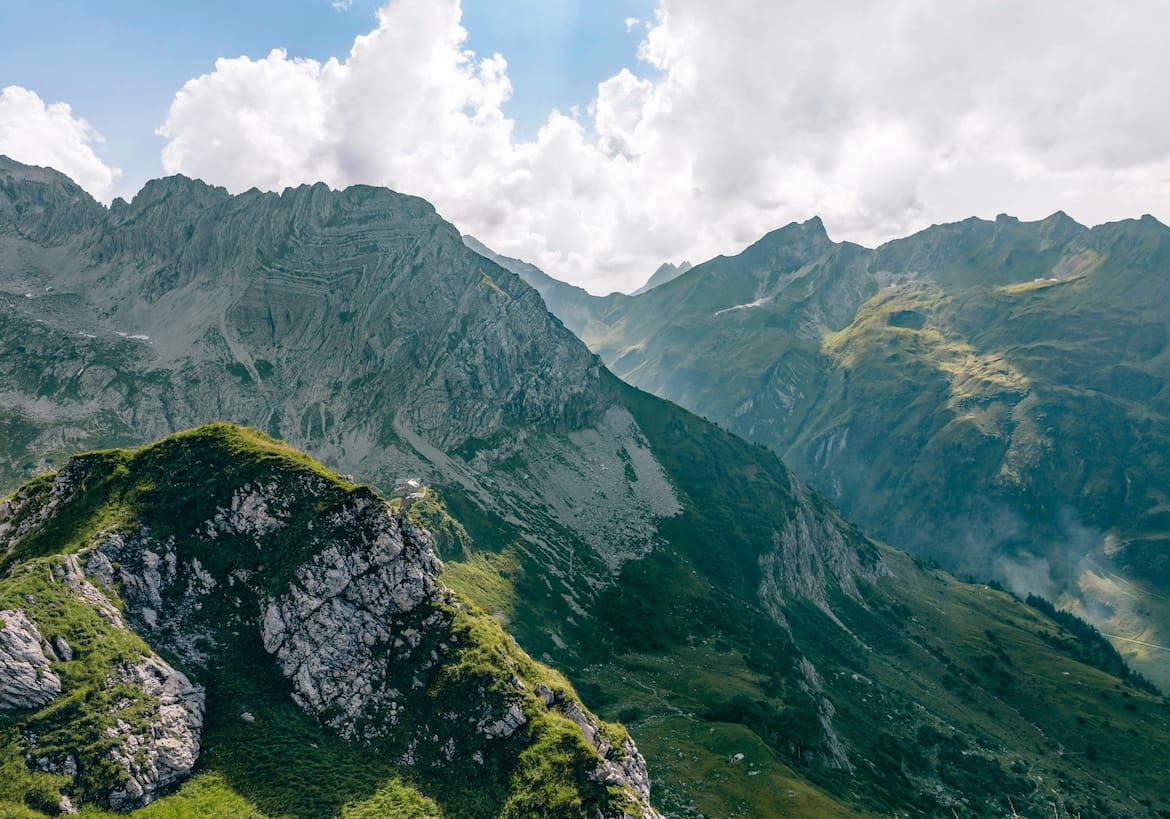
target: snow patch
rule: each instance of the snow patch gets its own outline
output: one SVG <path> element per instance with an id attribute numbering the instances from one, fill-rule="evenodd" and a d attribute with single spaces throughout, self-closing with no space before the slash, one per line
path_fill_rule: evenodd
<path id="1" fill-rule="evenodd" d="M 715 316 L 734 311 L 755 308 L 763 305 L 771 301 L 771 297 L 762 297 L 752 302 L 738 305 L 719 310 L 715 312 Z"/>

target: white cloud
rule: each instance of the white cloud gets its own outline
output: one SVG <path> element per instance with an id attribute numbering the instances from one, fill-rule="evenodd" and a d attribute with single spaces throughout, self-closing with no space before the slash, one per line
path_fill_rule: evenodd
<path id="1" fill-rule="evenodd" d="M 1170 108 L 1161 104 L 1170 55 L 1160 42 L 1168 18 L 1162 0 L 1135 0 L 1119 5 L 1090 0 L 955 0 L 859 0 L 853 3 L 662 0 L 639 50 L 642 63 L 603 81 L 586 115 L 552 112 L 533 140 L 519 140 L 502 109 L 512 91 L 503 57 L 479 58 L 466 50 L 459 0 L 392 0 L 379 12 L 377 29 L 357 40 L 346 59 L 317 63 L 274 51 L 262 60 L 219 60 L 213 73 L 188 82 L 176 97 L 165 126 L 164 166 L 238 189 L 310 182 L 383 184 L 431 199 L 445 216 L 499 250 L 596 290 L 635 287 L 664 260 L 699 259 L 729 251 L 792 219 L 821 214 L 834 237 L 875 243 L 936 221 L 1007 211 L 1035 218 L 1060 208 L 1089 223 L 1150 212 L 1170 216 Z"/>
<path id="2" fill-rule="evenodd" d="M 96 198 L 105 198 L 121 170 L 108 165 L 94 152 L 103 142 L 101 135 L 85 120 L 74 116 L 69 105 L 64 103 L 47 104 L 34 92 L 18 86 L 9 86 L 0 91 L 0 152 L 22 163 L 53 167 L 69 176 Z"/>
<path id="3" fill-rule="evenodd" d="M 340 12 L 351 10 L 353 0 L 332 0 L 331 5 L 333 9 Z"/>

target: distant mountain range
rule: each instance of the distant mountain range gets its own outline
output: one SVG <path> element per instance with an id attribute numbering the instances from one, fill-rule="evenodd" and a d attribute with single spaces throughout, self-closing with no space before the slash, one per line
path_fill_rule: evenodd
<path id="1" fill-rule="evenodd" d="M 153 652 L 206 691 L 209 739 L 191 768 L 157 786 L 166 806 L 182 806 L 208 793 L 245 800 L 243 815 L 282 815 L 293 798 L 266 754 L 262 718 L 280 719 L 285 743 L 329 752 L 295 759 L 297 775 L 321 761 L 321 778 L 306 780 L 324 814 L 368 815 L 398 799 L 401 815 L 456 815 L 460 786 L 487 789 L 476 815 L 540 816 L 574 799 L 603 810 L 639 807 L 638 770 L 619 726 L 599 727 L 607 742 L 583 746 L 588 730 L 553 721 L 568 750 L 535 733 L 526 739 L 553 768 L 531 789 L 516 783 L 515 757 L 460 784 L 433 774 L 387 715 L 347 721 L 346 701 L 314 696 L 365 667 L 339 656 L 320 668 L 291 633 L 316 623 L 297 602 L 332 552 L 306 534 L 290 558 L 252 536 L 286 512 L 307 532 L 349 495 L 381 503 L 349 480 L 367 480 L 383 492 L 418 494 L 408 514 L 445 565 L 438 581 L 502 621 L 524 650 L 567 675 L 558 713 L 535 686 L 550 674 L 480 630 L 482 674 L 522 669 L 498 694 L 533 719 L 567 719 L 577 697 L 602 719 L 623 722 L 646 761 L 652 805 L 670 816 L 926 814 L 1028 812 L 1111 815 L 1170 810 L 1161 762 L 1170 746 L 1166 704 L 1090 627 L 992 588 L 969 585 L 870 539 L 791 475 L 774 453 L 615 378 L 518 276 L 475 252 L 422 200 L 367 186 L 333 191 L 322 185 L 238 196 L 181 176 L 151 182 L 132 200 L 105 209 L 57 172 L 0 160 L 0 482 L 19 493 L 6 502 L 4 609 L 4 634 L 38 628 L 44 665 L 67 690 L 74 667 L 52 639 L 74 633 L 36 608 L 21 578 L 76 563 L 92 584 L 89 556 L 117 535 L 116 561 L 131 578 L 168 577 L 171 553 L 180 585 L 152 606 L 151 581 L 120 585 L 139 661 Z M 70 747 L 88 729 L 65 708 L 45 704 L 59 730 L 43 771 L 24 730 L 41 711 L 0 713 L 0 770 L 0 802 L 39 816 L 56 794 L 112 804 L 110 794 L 67 771 L 67 756 L 118 763 L 114 747 Z M 229 608 L 218 625 L 247 643 L 202 646 L 199 614 L 169 608 L 205 571 Z M 252 473 L 271 458 L 321 476 L 277 437 L 344 473 L 290 499 Z M 189 427 L 224 420 L 259 427 L 274 438 L 219 425 L 142 451 L 67 458 L 78 449 L 138 445 Z M 204 543 L 245 509 L 237 554 Z M 703 264 L 636 298 L 656 298 L 702 279 Z M 626 772 L 602 793 L 591 786 L 601 757 Z M 750 316 L 765 293 L 731 291 L 731 314 Z M 802 249 L 783 240 L 770 258 L 783 278 Z M 846 293 L 816 297 L 849 325 Z M 810 247 L 831 246 L 814 225 L 790 229 Z M 431 727 L 449 718 L 441 698 L 418 718 Z M 369 767 L 374 774 L 330 791 L 324 783 Z M 92 655 L 96 661 L 119 636 L 103 628 Z M 69 479 L 86 465 L 100 466 L 94 485 Z M 370 652 L 402 648 L 374 631 Z M 250 679 L 273 680 L 272 689 L 248 688 Z"/>
<path id="2" fill-rule="evenodd" d="M 737 256 L 715 258 L 642 295 L 595 298 L 560 283 L 540 282 L 548 306 L 623 379 L 690 409 L 780 454 L 795 472 L 873 534 L 954 571 L 1050 597 L 1099 625 L 1131 661 L 1164 685 L 1170 684 L 1170 636 L 1170 469 L 1170 312 L 1170 229 L 1150 217 L 1086 229 L 1061 212 L 1035 223 L 1004 217 L 937 226 L 873 250 L 830 240 L 818 219 L 772 232 Z"/>

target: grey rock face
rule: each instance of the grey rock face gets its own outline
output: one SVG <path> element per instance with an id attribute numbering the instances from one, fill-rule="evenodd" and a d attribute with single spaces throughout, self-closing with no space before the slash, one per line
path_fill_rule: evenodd
<path id="1" fill-rule="evenodd" d="M 204 709 L 204 690 L 156 655 L 149 652 L 137 662 L 109 669 L 104 682 L 96 685 L 107 690 L 126 683 L 141 693 L 120 695 L 108 711 L 100 714 L 101 723 L 78 727 L 79 738 L 88 735 L 91 742 L 101 735 L 110 741 L 108 754 L 125 772 L 124 781 L 110 782 L 106 802 L 116 809 L 138 808 L 152 801 L 163 788 L 188 776 L 198 758 Z M 64 636 L 55 635 L 50 646 L 25 610 L 0 611 L 0 708 L 35 708 L 44 706 L 63 693 L 74 693 L 51 668 L 51 661 L 74 662 L 77 652 Z M 87 575 L 77 554 L 58 557 L 39 569 L 47 572 L 52 582 L 64 587 L 71 598 L 69 605 L 90 608 L 105 621 L 107 629 L 129 630 L 100 574 Z M 28 764 L 41 771 L 67 777 L 76 776 L 86 759 L 81 751 L 68 752 L 58 747 L 43 748 L 37 730 L 21 730 L 21 739 Z M 110 569 L 108 561 L 92 560 L 93 549 L 87 564 Z M 60 810 L 68 813 L 72 802 L 64 801 Z M 30 607 L 41 603 L 28 594 Z"/>
<path id="2" fill-rule="evenodd" d="M 364 456 L 383 434 L 378 416 L 341 439 L 335 422 L 350 412 L 385 414 L 385 399 L 414 430 L 446 449 L 473 437 L 485 439 L 509 424 L 568 430 L 597 417 L 600 370 L 592 356 L 549 316 L 537 294 L 513 275 L 464 249 L 459 233 L 422 200 L 374 187 L 332 191 L 323 185 L 303 186 L 280 195 L 252 193 L 234 197 L 200 182 L 174 177 L 148 183 L 132 202 L 74 223 L 67 254 L 48 254 L 43 243 L 0 222 L 0 265 L 7 248 L 22 270 L 20 284 L 0 278 L 0 288 L 27 302 L 19 313 L 49 308 L 71 342 L 86 350 L 83 366 L 52 374 L 78 383 L 76 395 L 51 402 L 23 402 L 23 411 L 42 420 L 111 414 L 127 422 L 125 398 L 152 411 L 135 413 L 130 426 L 147 438 L 217 417 L 246 421 L 299 443 L 327 443 Z M 134 371 L 121 397 L 112 395 L 107 376 L 122 369 Z M 0 207 L 21 204 L 32 194 L 0 186 Z M 26 186 L 56 190 L 30 170 Z M 31 357 L 39 357 L 39 334 L 32 333 L 26 346 Z M 48 300 L 37 304 L 23 296 L 34 291 Z M 341 385 L 338 391 L 317 389 L 324 383 Z M 225 368 L 235 376 L 224 384 Z"/>
<path id="3" fill-rule="evenodd" d="M 92 607 L 115 628 L 126 630 L 126 626 L 119 610 L 104 593 L 97 588 L 85 575 L 76 555 L 66 555 L 61 564 L 52 567 L 54 576 L 66 584 L 77 599 Z"/>
<path id="4" fill-rule="evenodd" d="M 68 662 L 74 660 L 74 653 L 72 648 L 66 640 L 59 636 L 54 638 L 53 643 L 54 650 L 60 660 Z"/>
<path id="5" fill-rule="evenodd" d="M 112 808 L 126 810 L 146 805 L 158 795 L 159 790 L 188 776 L 198 758 L 204 710 L 205 691 L 156 655 L 150 654 L 134 665 L 123 668 L 119 673 L 121 680 L 143 690 L 141 702 L 147 704 L 149 715 L 146 722 L 128 722 L 113 711 L 114 725 L 106 730 L 106 736 L 119 741 L 109 754 L 127 773 L 126 782 L 110 791 L 108 799 Z M 100 573 L 87 575 L 77 555 L 69 555 L 64 558 L 60 571 L 55 572 L 79 600 L 92 607 L 117 629 L 128 630 L 119 611 L 99 585 L 108 589 Z M 102 552 L 95 550 L 88 555 L 87 566 L 110 569 L 109 561 L 92 557 Z"/>
<path id="6" fill-rule="evenodd" d="M 51 670 L 50 661 L 43 648 L 47 646 L 35 623 L 29 620 L 23 610 L 0 610 L 0 709 L 22 709 L 42 706 L 52 701 L 61 691 L 61 679 Z"/>
<path id="7" fill-rule="evenodd" d="M 820 762 L 829 768 L 853 772 L 854 768 L 847 755 L 845 748 L 834 727 L 832 720 L 835 714 L 835 707 L 825 694 L 823 682 L 818 671 L 807 658 L 801 657 L 798 665 L 802 678 L 800 684 L 802 690 L 812 698 L 816 705 L 817 718 L 820 723 L 825 746 Z"/>
<path id="8" fill-rule="evenodd" d="M 187 677 L 156 656 L 152 656 L 124 670 L 123 680 L 140 688 L 157 706 L 146 724 L 135 726 L 121 719 L 117 720 L 115 728 L 107 729 L 107 735 L 120 741 L 111 754 L 127 773 L 127 782 L 110 794 L 109 801 L 115 809 L 126 810 L 142 806 L 152 801 L 158 790 L 189 775 L 199 755 L 205 696 L 203 688 L 190 682 Z"/>
<path id="9" fill-rule="evenodd" d="M 166 645 L 186 662 L 196 665 L 205 665 L 208 658 L 207 649 L 215 644 L 210 631 L 196 616 L 202 605 L 202 599 L 216 584 L 203 570 L 197 558 L 179 565 L 173 537 L 164 539 L 155 538 L 148 528 L 143 527 L 129 534 L 110 533 L 97 548 L 86 554 L 86 572 L 107 590 L 115 589 L 115 576 L 121 595 L 127 604 L 127 610 L 137 626 L 165 640 Z"/>
<path id="10" fill-rule="evenodd" d="M 785 600 L 806 600 L 818 606 L 832 619 L 837 619 L 830 609 L 828 595 L 830 589 L 837 587 L 856 600 L 862 601 L 856 584 L 860 580 L 871 582 L 889 572 L 875 549 L 867 553 L 859 550 L 856 544 L 848 542 L 842 530 L 846 524 L 824 508 L 818 510 L 813 507 L 814 502 L 794 480 L 791 491 L 798 501 L 778 530 L 773 533 L 773 548 L 760 556 L 761 582 L 759 593 L 760 599 L 778 622 L 784 622 L 782 610 Z"/>
<path id="11" fill-rule="evenodd" d="M 429 608 L 441 595 L 436 576 L 441 568 L 422 532 L 395 519 L 382 504 L 371 497 L 360 498 L 330 520 L 322 549 L 297 571 L 287 593 L 267 603 L 261 626 L 264 648 L 278 658 L 285 675 L 293 680 L 297 702 L 314 713 L 330 713 L 327 722 L 345 736 L 371 738 L 392 728 L 398 718 L 395 694 L 384 686 L 388 665 L 395 658 L 385 650 L 392 640 L 412 635 L 396 633 L 394 626 L 399 617 L 422 613 L 422 629 L 444 628 L 449 618 Z M 335 530 L 356 528 L 364 534 L 362 540 L 331 539 Z M 389 711 L 387 723 L 380 726 L 370 718 L 370 710 Z"/>
<path id="12" fill-rule="evenodd" d="M 640 796 L 648 807 L 650 796 L 650 783 L 645 760 L 629 737 L 624 737 L 620 748 L 615 748 L 602 730 L 597 720 L 587 713 L 576 702 L 566 702 L 560 697 L 554 699 L 553 705 L 578 726 L 586 740 L 598 751 L 601 761 L 593 775 L 594 780 L 612 786 L 628 787 Z M 658 816 L 653 810 L 648 808 L 638 815 L 647 819 Z"/>

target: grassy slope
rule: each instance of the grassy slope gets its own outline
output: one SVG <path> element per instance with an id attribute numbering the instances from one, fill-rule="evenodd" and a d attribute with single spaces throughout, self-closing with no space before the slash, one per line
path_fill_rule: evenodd
<path id="1" fill-rule="evenodd" d="M 1170 230 L 1147 217 L 1086 230 L 1060 214 L 1028 224 L 1006 217 L 938 226 L 870 253 L 845 245 L 827 251 L 788 227 L 731 258 L 720 257 L 645 295 L 595 305 L 596 320 L 573 328 L 624 378 L 773 448 L 869 532 L 966 575 L 993 577 L 1052 597 L 1117 637 L 1117 646 L 1147 673 L 1170 687 L 1170 652 L 1153 647 L 1170 645 L 1166 588 L 1170 581 L 1170 434 L 1170 327 L 1165 318 Z M 884 272 L 915 271 L 920 284 L 877 290 L 874 280 Z M 727 311 L 729 305 L 752 302 L 778 276 L 792 275 L 783 288 L 759 307 Z"/>
<path id="2" fill-rule="evenodd" d="M 894 573 L 865 591 L 866 609 L 840 596 L 833 605 L 853 637 L 811 607 L 789 606 L 790 636 L 754 604 L 753 544 L 767 536 L 776 510 L 792 500 L 785 473 L 775 457 L 650 396 L 630 391 L 629 404 L 684 500 L 685 515 L 665 523 L 672 546 L 623 567 L 620 584 L 600 601 L 591 635 L 583 630 L 557 658 L 592 707 L 627 724 L 648 759 L 658 802 L 675 811 L 698 810 L 712 816 L 823 816 L 904 811 L 947 813 L 946 803 L 932 801 L 935 782 L 967 798 L 974 816 L 1006 811 L 1006 799 L 1046 814 L 1058 798 L 1084 815 L 1123 816 L 1147 810 L 1128 796 L 1169 811 L 1157 766 L 1149 763 L 1170 748 L 1167 706 L 1159 699 L 1079 661 L 1051 643 L 1074 639 L 1057 625 L 1004 592 L 968 585 L 852 535 L 861 547 L 879 551 Z M 546 603 L 517 589 L 537 571 L 491 529 L 465 520 L 478 549 L 448 565 L 447 579 L 487 608 L 505 615 L 522 644 L 533 637 L 524 624 L 541 622 Z M 802 688 L 796 665 L 801 652 L 814 661 L 837 712 L 832 724 L 848 745 L 857 770 L 851 775 L 827 770 L 813 759 L 825 750 L 815 702 Z M 743 763 L 724 762 L 733 752 L 746 754 Z"/>
<path id="3" fill-rule="evenodd" d="M 1106 632 L 1165 645 L 1166 621 L 1159 593 L 1170 580 L 1170 565 L 1166 561 L 1170 407 L 1165 392 L 1168 353 L 1166 321 L 1153 303 L 1109 307 L 1119 272 L 1106 268 L 1062 283 L 1040 282 L 947 294 L 929 285 L 880 294 L 864 306 L 851 326 L 825 340 L 832 371 L 820 408 L 795 442 L 789 455 L 804 473 L 835 471 L 845 510 L 893 542 L 904 543 L 947 564 L 984 576 L 1004 572 L 998 559 L 1040 567 L 1039 590 L 1097 621 Z M 1120 641 L 1118 647 L 1139 660 L 1144 670 L 1164 683 L 1170 678 L 1170 655 Z M 848 428 L 850 451 L 828 465 L 818 461 L 821 442 L 834 431 Z M 921 534 L 934 528 L 959 529 L 960 537 L 925 543 Z"/>
<path id="4" fill-rule="evenodd" d="M 233 569 L 257 569 L 256 560 L 263 559 L 267 592 L 278 593 L 305 555 L 307 540 L 281 534 L 334 509 L 349 493 L 370 491 L 346 482 L 303 455 L 253 430 L 217 425 L 181 434 L 135 452 L 109 451 L 86 455 L 82 495 L 26 537 L 5 558 L 0 601 L 27 610 L 49 637 L 64 636 L 79 650 L 73 662 L 56 664 L 66 692 L 43 710 L 0 717 L 0 811 L 18 813 L 54 805 L 61 778 L 29 771 L 19 750 L 18 732 L 34 726 L 46 748 L 72 749 L 83 769 L 80 799 L 98 792 L 117 771 L 104 771 L 101 728 L 108 715 L 107 700 L 127 692 L 102 690 L 108 670 L 149 650 L 139 637 L 118 631 L 47 579 L 46 566 L 60 560 L 55 554 L 87 547 L 100 532 L 148 525 L 156 535 L 175 534 L 180 557 L 191 547 L 183 535 L 229 500 L 235 486 L 308 473 L 325 478 L 325 488 L 293 505 L 289 525 L 267 541 L 262 559 L 221 539 L 197 552 L 205 568 L 221 581 Z M 208 687 L 208 708 L 197 775 L 178 790 L 143 811 L 143 816 L 214 815 L 265 816 L 526 816 L 587 811 L 624 797 L 587 780 L 596 758 L 570 720 L 539 707 L 531 693 L 521 699 L 529 721 L 517 741 L 488 756 L 486 766 L 432 771 L 396 767 L 394 743 L 372 748 L 340 741 L 292 703 L 288 686 L 252 629 L 245 630 L 225 602 L 212 598 L 204 614 L 218 625 L 216 661 L 191 675 Z M 510 686 L 513 675 L 526 682 L 529 693 L 537 683 L 575 697 L 565 678 L 526 657 L 493 619 L 474 609 L 450 611 L 459 645 L 427 686 L 434 713 L 442 710 L 445 697 L 465 698 L 474 692 Z M 25 487 L 24 494 L 48 493 L 47 477 Z M 622 728 L 607 726 L 612 741 L 621 744 Z M 93 753 L 76 749 L 91 734 Z M 244 710 L 255 716 L 254 723 L 239 719 Z"/>
<path id="5" fill-rule="evenodd" d="M 887 555 L 895 575 L 883 583 L 882 595 L 905 605 L 903 627 L 886 653 L 870 665 L 874 678 L 939 716 L 944 724 L 957 728 L 946 740 L 919 732 L 914 741 L 901 745 L 902 765 L 933 768 L 945 779 L 957 779 L 960 787 L 993 786 L 1020 805 L 1028 796 L 1041 802 L 1064 800 L 1084 815 L 1133 815 L 1170 809 L 1157 759 L 1170 747 L 1170 710 L 1165 701 L 1075 658 L 1074 636 L 1009 594 L 988 587 L 961 583 L 943 572 L 918 569 L 902 554 Z M 993 764 L 965 765 L 953 755 L 960 731 L 967 747 L 957 748 L 960 755 L 977 749 Z M 842 714 L 847 719 L 860 704 L 854 701 Z M 1063 642 L 1069 649 L 1053 650 L 1053 642 Z"/>

